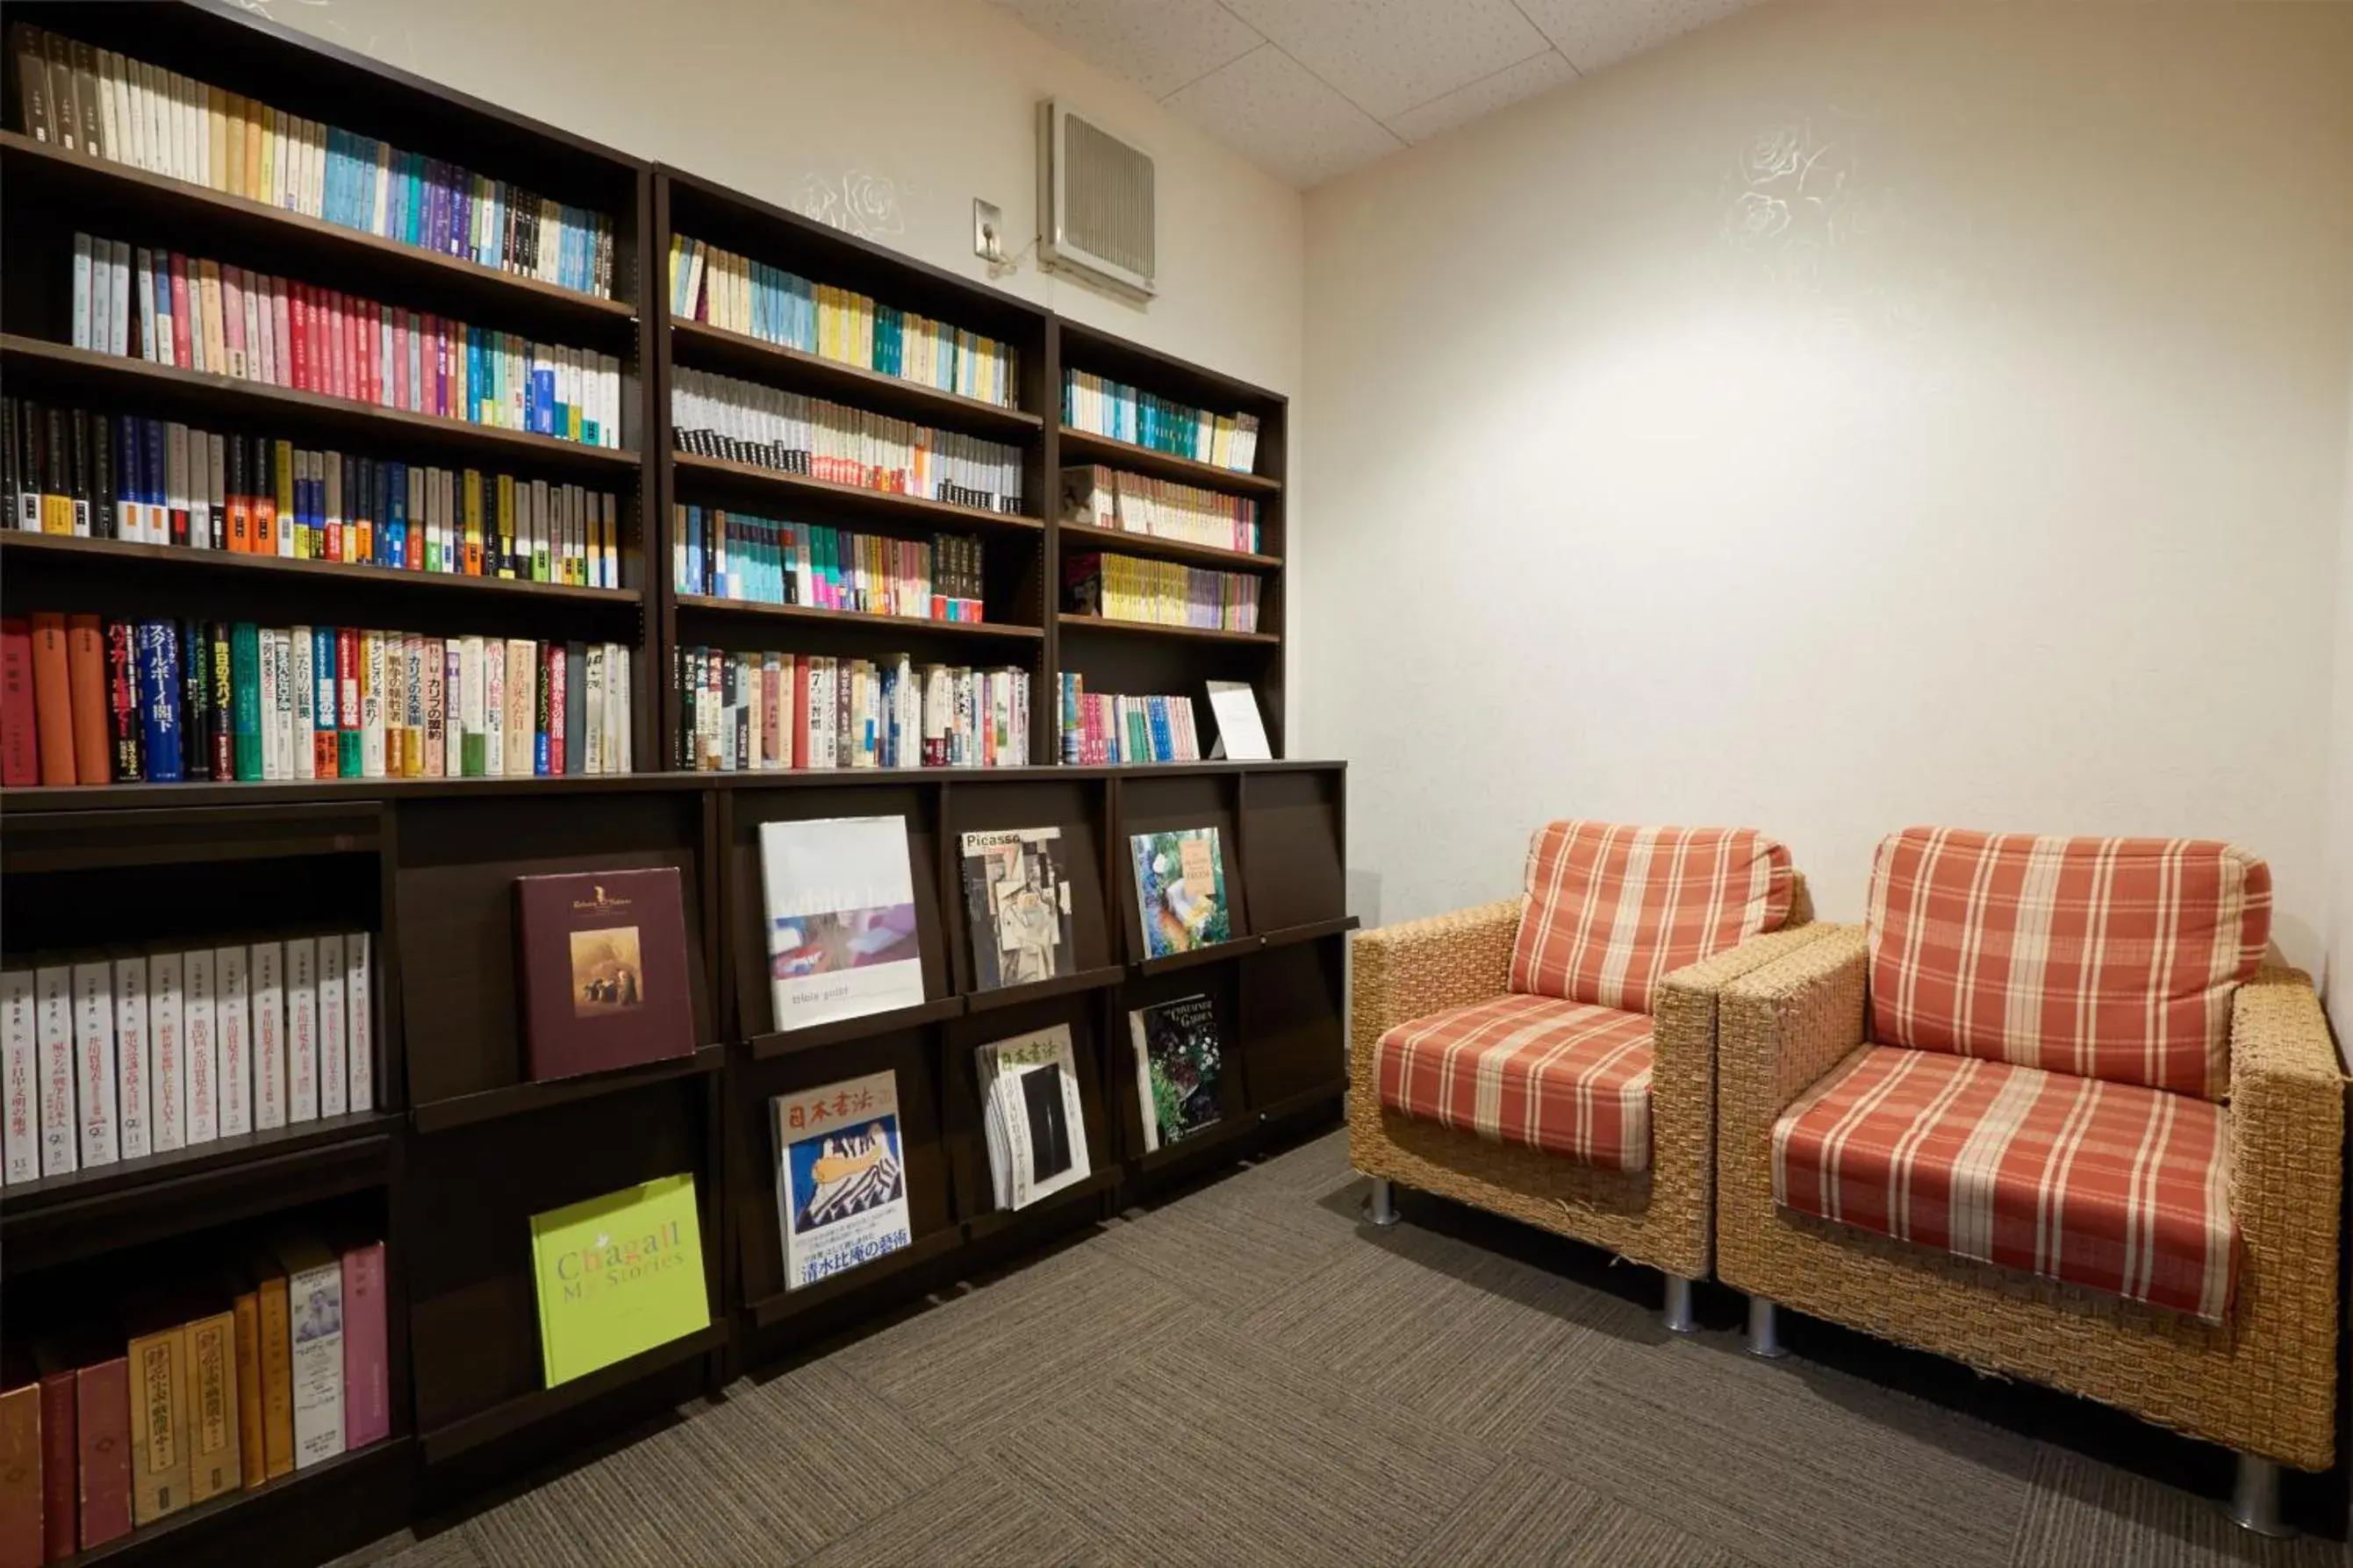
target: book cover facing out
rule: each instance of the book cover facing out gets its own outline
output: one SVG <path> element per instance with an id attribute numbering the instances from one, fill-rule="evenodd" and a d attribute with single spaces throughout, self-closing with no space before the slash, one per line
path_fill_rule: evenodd
<path id="1" fill-rule="evenodd" d="M 707 1327 L 710 1320 L 693 1176 L 681 1173 L 534 1215 L 531 1224 L 545 1382 L 552 1387 Z"/>
<path id="2" fill-rule="evenodd" d="M 909 1245 L 912 1239 L 894 1073 L 883 1072 L 773 1097 L 770 1101 L 777 1163 L 776 1193 L 789 1290 L 800 1289 Z"/>
<path id="3" fill-rule="evenodd" d="M 962 870 L 976 989 L 990 990 L 1050 979 L 1073 971 L 1071 896 L 1059 826 L 965 832 L 961 837 Z"/>
<path id="4" fill-rule="evenodd" d="M 925 999 L 905 820 L 898 816 L 762 824 L 760 844 L 775 1026 L 781 1031 L 920 1004 Z"/>
<path id="5" fill-rule="evenodd" d="M 1229 941 L 1232 937 L 1218 830 L 1212 826 L 1134 835 L 1131 842 L 1140 921 L 1147 959 L 1163 957 Z"/>
<path id="6" fill-rule="evenodd" d="M 534 1079 L 557 1079 L 691 1054 L 694 1045 L 681 877 L 675 867 L 522 878 L 515 880 L 529 1070 Z"/>
<path id="7" fill-rule="evenodd" d="M 1222 1056 L 1212 998 L 1198 994 L 1130 1012 L 1129 1018 L 1136 1062 L 1141 1125 L 1147 1152 L 1165 1146 L 1219 1121 Z"/>
<path id="8" fill-rule="evenodd" d="M 1001 1207 L 1018 1210 L 1087 1179 L 1091 1173 L 1082 1097 L 1076 1075 L 1073 1037 L 1067 1024 L 980 1046 L 976 1050 L 996 1193 Z"/>

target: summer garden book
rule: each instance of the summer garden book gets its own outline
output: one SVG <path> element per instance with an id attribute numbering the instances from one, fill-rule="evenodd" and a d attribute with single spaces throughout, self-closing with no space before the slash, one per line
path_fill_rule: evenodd
<path id="1" fill-rule="evenodd" d="M 912 1239 L 894 1073 L 884 1072 L 773 1097 L 770 1101 L 776 1160 L 776 1194 L 788 1290 L 800 1289 L 909 1245 Z"/>
<path id="2" fill-rule="evenodd" d="M 775 1028 L 782 1031 L 921 1004 L 924 996 L 905 819 L 900 816 L 765 823 L 760 827 L 760 843 Z"/>
<path id="3" fill-rule="evenodd" d="M 1212 998 L 1198 994 L 1132 1011 L 1129 1019 L 1135 1060 L 1141 1125 L 1146 1152 L 1156 1150 L 1219 1121 L 1222 1056 Z"/>
<path id="4" fill-rule="evenodd" d="M 1147 959 L 1159 958 L 1229 941 L 1232 936 L 1218 829 L 1212 826 L 1134 835 L 1131 843 L 1141 928 Z"/>
<path id="5" fill-rule="evenodd" d="M 681 877 L 676 868 L 520 878 L 516 882 L 530 1075 L 535 1079 L 562 1078 L 687 1055 L 694 1048 Z"/>
<path id="6" fill-rule="evenodd" d="M 710 1321 L 693 1176 L 681 1173 L 532 1216 L 531 1226 L 545 1381 L 552 1387 L 702 1329 Z"/>
<path id="7" fill-rule="evenodd" d="M 1071 898 L 1059 826 L 965 833 L 961 838 L 962 873 L 973 952 L 975 989 L 990 990 L 1050 979 L 1073 971 Z"/>
<path id="8" fill-rule="evenodd" d="M 976 1059 L 997 1207 L 1015 1211 L 1088 1178 L 1090 1167 L 1082 1098 L 1076 1075 L 1072 1037 L 1067 1024 L 976 1047 Z"/>

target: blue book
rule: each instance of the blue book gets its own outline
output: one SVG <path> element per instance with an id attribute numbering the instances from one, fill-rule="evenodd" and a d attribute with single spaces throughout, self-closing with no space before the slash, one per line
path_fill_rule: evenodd
<path id="1" fill-rule="evenodd" d="M 678 591 L 698 595 L 704 593 L 703 584 L 702 511 L 700 506 L 688 506 L 686 510 L 684 534 L 684 561 L 681 568 L 682 581 L 677 584 Z"/>
<path id="2" fill-rule="evenodd" d="M 178 628 L 174 621 L 140 622 L 137 636 L 137 689 L 147 780 L 174 783 L 183 778 L 181 710 L 183 686 Z"/>
<path id="3" fill-rule="evenodd" d="M 340 184 L 342 169 L 342 132 L 331 125 L 324 132 L 324 159 L 321 202 L 321 217 L 332 223 L 341 223 Z"/>
<path id="4" fill-rule="evenodd" d="M 406 174 L 406 195 L 404 206 L 405 240 L 411 245 L 421 245 L 424 188 L 424 159 L 422 154 L 412 153 L 407 156 Z"/>
<path id="5" fill-rule="evenodd" d="M 406 463 L 393 461 L 384 465 L 387 492 L 385 513 L 389 520 L 391 565 L 405 567 L 409 563 L 406 547 L 408 526 L 406 501 Z"/>
<path id="6" fill-rule="evenodd" d="M 334 776 L 339 706 L 336 632 L 334 627 L 312 627 L 313 712 L 314 716 L 313 758 L 319 761 L 319 776 Z M 315 737 L 326 736 L 325 747 L 320 747 Z"/>
<path id="7" fill-rule="evenodd" d="M 555 408 L 554 376 L 552 367 L 543 366 L 532 372 L 533 408 L 532 428 L 537 433 L 552 436 L 555 434 L 554 416 Z"/>

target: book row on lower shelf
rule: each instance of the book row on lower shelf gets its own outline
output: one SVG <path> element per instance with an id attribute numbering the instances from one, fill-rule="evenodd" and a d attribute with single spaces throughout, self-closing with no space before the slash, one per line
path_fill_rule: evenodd
<path id="1" fill-rule="evenodd" d="M 797 605 L 913 618 L 975 623 L 986 618 L 982 541 L 968 535 L 938 532 L 927 542 L 809 524 L 787 522 L 733 510 L 680 504 L 673 512 L 673 584 L 681 593 L 758 604 Z"/>
<path id="2" fill-rule="evenodd" d="M 114 1300 L 78 1301 L 73 1318 L 9 1355 L 0 1388 L 0 1568 L 61 1561 L 151 1528 L 184 1510 L 287 1477 L 389 1438 L 393 1426 L 385 1243 L 372 1237 L 332 1238 L 299 1230 L 257 1235 L 211 1253 L 206 1263 Z"/>
<path id="3" fill-rule="evenodd" d="M 1086 691 L 1082 672 L 1065 670 L 1060 677 L 1058 714 L 1063 763 L 1082 765 L 1155 763 L 1204 760 L 1191 698 L 1173 695 L 1124 695 Z M 1253 689 L 1248 682 L 1207 680 L 1208 700 L 1219 727 L 1219 742 L 1224 758 L 1240 761 L 1271 759 L 1271 752 Z"/>
<path id="4" fill-rule="evenodd" d="M 0 972 L 0 1170 L 10 1186 L 231 1138 L 374 1109 L 376 1035 L 371 934 L 364 931 L 300 936 L 182 951 L 38 956 Z"/>
<path id="5" fill-rule="evenodd" d="M 298 446 L 289 440 L 207 432 L 174 421 L 95 413 L 9 398 L 0 438 L 0 482 L 14 527 L 26 531 L 447 574 L 613 588 L 620 587 L 617 497 L 575 484 L 396 461 Z"/>
<path id="6" fill-rule="evenodd" d="M 582 348 L 549 343 L 211 259 L 77 233 L 74 237 L 71 347 L 397 410 L 607 448 L 620 446 L 621 383 L 617 358 Z"/>
<path id="7" fill-rule="evenodd" d="M 1257 552 L 1260 543 L 1260 504 L 1251 498 L 1207 489 L 1172 480 L 1124 472 L 1102 465 L 1065 467 L 1060 474 L 1061 516 L 1066 522 L 1245 552 Z"/>
<path id="8" fill-rule="evenodd" d="M 1258 417 L 1249 414 L 1220 415 L 1167 399 L 1113 379 L 1065 367 L 1062 395 L 1062 422 L 1075 429 L 1241 473 L 1253 472 L 1259 426 Z"/>
<path id="9" fill-rule="evenodd" d="M 545 642 L 473 636 L 442 638 L 395 631 L 326 626 L 261 627 L 248 622 L 125 621 L 41 613 L 0 624 L 0 778 L 8 784 L 554 775 L 626 773 L 631 769 L 629 652 L 625 645 Z"/>
<path id="10" fill-rule="evenodd" d="M 979 668 L 915 663 L 904 653 L 879 659 L 683 646 L 676 651 L 680 723 L 674 748 L 675 766 L 687 771 L 746 772 L 820 769 L 1029 766 L 1030 672 L 1018 667 Z"/>
<path id="11" fill-rule="evenodd" d="M 1074 613 L 1116 621 L 1241 632 L 1258 631 L 1261 584 L 1258 576 L 1104 552 L 1079 552 L 1064 559 L 1065 606 Z"/>
<path id="12" fill-rule="evenodd" d="M 148 63 L 24 24 L 10 28 L 9 47 L 21 87 L 19 128 L 34 140 L 83 154 L 596 297 L 610 297 L 614 264 L 614 228 L 608 216 L 540 197 L 512 184 L 302 117 Z"/>

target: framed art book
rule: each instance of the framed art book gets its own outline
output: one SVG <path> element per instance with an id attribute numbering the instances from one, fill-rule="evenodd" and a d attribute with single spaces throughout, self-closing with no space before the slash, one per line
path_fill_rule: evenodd
<path id="1" fill-rule="evenodd" d="M 695 1047 L 681 878 L 677 868 L 662 868 L 520 878 L 515 880 L 528 1066 L 533 1079 L 557 1079 L 691 1054 Z"/>
<path id="2" fill-rule="evenodd" d="M 1197 994 L 1129 1012 L 1129 1020 L 1135 1061 L 1141 1126 L 1146 1152 L 1168 1145 L 1219 1121 L 1222 1055 L 1212 998 Z"/>
<path id="3" fill-rule="evenodd" d="M 1134 835 L 1130 840 L 1145 959 L 1159 958 L 1229 941 L 1232 935 L 1218 829 L 1210 826 Z"/>
<path id="4" fill-rule="evenodd" d="M 922 1004 L 924 994 L 905 819 L 896 816 L 764 823 L 760 828 L 761 862 L 775 1027 L 781 1031 Z"/>
<path id="5" fill-rule="evenodd" d="M 788 1290 L 798 1289 L 910 1245 L 912 1237 L 894 1072 L 886 1071 L 770 1098 L 769 1101 L 776 1162 L 776 1196 Z"/>
<path id="6" fill-rule="evenodd" d="M 1076 1074 L 1072 1037 L 1067 1024 L 976 1047 L 996 1204 L 1000 1209 L 1018 1210 L 1086 1179 L 1091 1173 L 1082 1099 Z"/>
<path id="7" fill-rule="evenodd" d="M 962 873 L 973 955 L 975 989 L 992 990 L 1050 979 L 1073 971 L 1071 895 L 1059 826 L 964 833 L 961 839 Z"/>
<path id="8" fill-rule="evenodd" d="M 709 1326 L 710 1319 L 693 1175 L 681 1173 L 533 1215 L 530 1222 L 545 1382 L 549 1388 Z"/>

